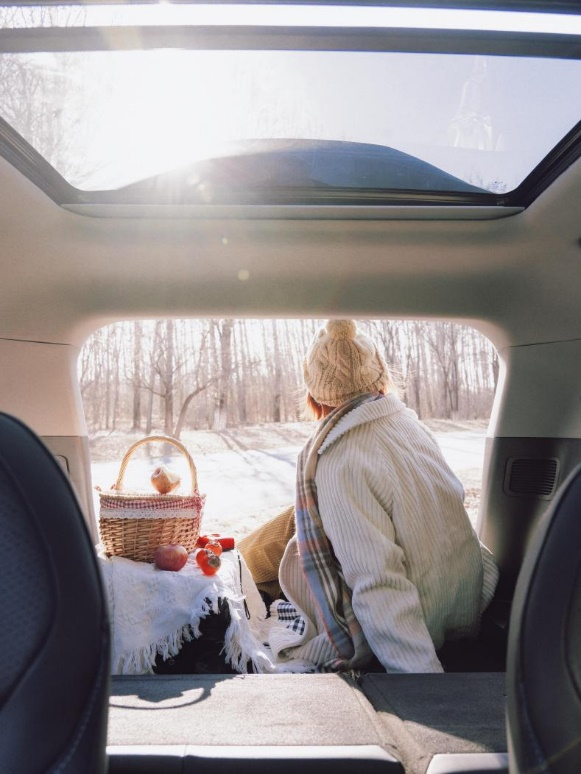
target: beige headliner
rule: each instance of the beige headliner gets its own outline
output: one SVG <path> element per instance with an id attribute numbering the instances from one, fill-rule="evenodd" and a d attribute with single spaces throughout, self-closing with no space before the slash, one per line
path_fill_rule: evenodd
<path id="1" fill-rule="evenodd" d="M 6 162 L 0 160 L 0 338 L 79 345 L 93 329 L 114 320 L 166 316 L 315 316 L 336 315 L 402 317 L 444 317 L 473 322 L 500 347 L 581 338 L 579 249 L 581 186 L 581 161 L 577 163 L 523 213 L 496 220 L 382 220 L 103 218 L 76 214 L 59 207 Z M 246 281 L 239 279 L 240 269 L 250 274 Z"/>

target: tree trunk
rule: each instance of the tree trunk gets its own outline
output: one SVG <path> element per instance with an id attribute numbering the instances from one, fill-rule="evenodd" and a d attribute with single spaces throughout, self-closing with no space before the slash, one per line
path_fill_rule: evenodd
<path id="1" fill-rule="evenodd" d="M 282 422 L 281 413 L 282 389 L 282 369 L 280 351 L 276 320 L 272 320 L 271 325 L 273 344 L 273 392 L 272 394 L 273 420 L 276 424 Z"/>
<path id="2" fill-rule="evenodd" d="M 133 410 L 132 415 L 132 431 L 136 431 L 141 429 L 141 405 L 142 391 L 141 386 L 142 378 L 141 374 L 142 362 L 142 327 L 140 322 L 135 322 L 133 328 L 134 329 L 133 364 L 132 378 L 133 382 L 132 386 L 133 396 L 132 406 Z"/>
<path id="3" fill-rule="evenodd" d="M 177 423 L 173 433 L 173 437 L 179 440 L 184 426 L 188 409 L 193 399 L 208 388 L 211 382 L 206 382 L 187 395 L 184 400 L 181 407 Z"/>
<path id="4" fill-rule="evenodd" d="M 423 417 L 421 401 L 421 336 L 417 333 L 416 333 L 414 342 L 415 350 L 413 373 L 413 388 L 415 401 L 416 405 L 415 409 L 419 419 Z"/>
<path id="5" fill-rule="evenodd" d="M 232 355 L 231 348 L 232 338 L 233 320 L 227 319 L 220 322 L 218 329 L 220 344 L 220 368 L 218 386 L 215 405 L 212 430 L 224 430 L 228 425 L 228 399 L 230 388 L 232 369 Z"/>
<path id="6" fill-rule="evenodd" d="M 164 403 L 164 434 L 171 436 L 173 429 L 174 382 L 174 362 L 175 358 L 174 341 L 175 325 L 172 319 L 166 321 L 165 328 L 164 356 L 162 360 L 163 366 L 162 380 L 164 387 L 163 399 Z"/>

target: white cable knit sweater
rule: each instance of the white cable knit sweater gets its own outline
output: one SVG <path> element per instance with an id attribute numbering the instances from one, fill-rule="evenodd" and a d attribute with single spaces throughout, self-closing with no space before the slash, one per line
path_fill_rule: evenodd
<path id="1" fill-rule="evenodd" d="M 322 522 L 352 593 L 353 607 L 371 649 L 388 672 L 437 672 L 443 670 L 435 652 L 446 640 L 477 634 L 481 614 L 492 598 L 499 574 L 490 552 L 480 544 L 464 508 L 462 486 L 448 466 L 433 436 L 412 411 L 391 393 L 383 399 L 361 405 L 345 416 L 332 430 L 321 448 L 315 479 Z M 281 588 L 306 619 L 306 629 L 302 635 L 273 620 L 269 642 L 276 656 L 285 662 L 298 660 L 315 665 L 334 656 L 300 566 L 296 550 L 296 540 L 289 542 L 280 567 Z"/>

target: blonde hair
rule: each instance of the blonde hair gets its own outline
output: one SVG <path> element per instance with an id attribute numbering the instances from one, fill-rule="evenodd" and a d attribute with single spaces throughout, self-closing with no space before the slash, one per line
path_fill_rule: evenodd
<path id="1" fill-rule="evenodd" d="M 305 419 L 314 419 L 318 421 L 326 416 L 337 407 L 322 404 L 317 402 L 307 389 L 305 397 L 305 404 L 304 413 Z M 377 394 L 385 395 L 389 390 L 386 388 L 382 388 L 377 391 Z"/>

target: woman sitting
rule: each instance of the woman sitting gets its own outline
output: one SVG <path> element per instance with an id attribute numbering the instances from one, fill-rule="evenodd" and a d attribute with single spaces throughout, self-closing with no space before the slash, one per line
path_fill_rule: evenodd
<path id="1" fill-rule="evenodd" d="M 386 364 L 374 343 L 349 320 L 332 320 L 315 336 L 304 361 L 304 380 L 307 390 L 307 402 L 319 423 L 299 456 L 294 521 L 289 510 L 241 542 L 240 548 L 258 583 L 261 565 L 277 567 L 280 553 L 275 546 L 285 546 L 277 576 L 284 597 L 271 605 L 269 644 L 279 664 L 286 662 L 289 668 L 337 671 L 365 668 L 375 657 L 387 672 L 438 672 L 443 670 L 436 652 L 446 640 L 477 636 L 481 613 L 491 601 L 499 574 L 490 552 L 481 545 L 463 505 L 463 489 L 430 432 L 394 393 Z"/>

